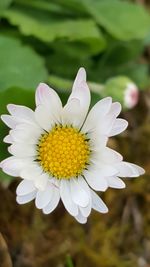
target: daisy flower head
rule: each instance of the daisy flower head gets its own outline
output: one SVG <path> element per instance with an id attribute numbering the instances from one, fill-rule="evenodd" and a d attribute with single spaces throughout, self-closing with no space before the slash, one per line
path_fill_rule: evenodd
<path id="1" fill-rule="evenodd" d="M 23 204 L 35 199 L 35 204 L 37 208 L 42 209 L 43 213 L 48 214 L 52 212 L 57 206 L 61 199 L 67 211 L 81 223 L 86 223 L 88 217 L 91 212 L 92 208 L 105 214 L 108 210 L 105 204 L 95 191 L 105 191 L 108 187 L 117 188 L 124 188 L 125 184 L 119 177 L 137 177 L 145 172 L 142 168 L 134 164 L 124 162 L 122 156 L 117 152 L 107 147 L 107 142 L 109 137 L 114 136 L 125 130 L 128 124 L 124 119 L 117 118 L 121 110 L 121 106 L 118 102 L 112 103 L 111 97 L 107 97 L 101 100 L 88 112 L 90 104 L 90 92 L 86 80 L 86 73 L 84 68 L 80 68 L 75 79 L 71 93 L 64 108 L 57 93 L 47 85 L 42 83 L 38 86 L 35 97 L 36 103 L 35 112 L 27 107 L 10 104 L 7 107 L 10 115 L 2 115 L 2 119 L 10 129 L 9 134 L 4 138 L 4 142 L 11 144 L 8 149 L 12 156 L 2 161 L 1 166 L 4 172 L 12 176 L 21 177 L 22 179 L 16 190 L 17 194 L 17 203 Z"/>

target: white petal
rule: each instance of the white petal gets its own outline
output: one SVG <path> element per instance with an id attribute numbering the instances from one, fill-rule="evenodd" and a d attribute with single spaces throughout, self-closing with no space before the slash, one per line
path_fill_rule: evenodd
<path id="1" fill-rule="evenodd" d="M 20 171 L 26 166 L 28 165 L 30 161 L 29 160 L 19 159 L 13 156 L 10 157 L 6 159 L 1 162 L 1 167 L 6 174 L 7 172 L 7 174 L 12 176 L 17 177 L 20 175 Z"/>
<path id="2" fill-rule="evenodd" d="M 16 126 L 15 129 L 14 129 L 10 131 L 10 135 L 14 142 L 21 143 L 33 144 L 37 144 L 39 138 L 43 132 L 38 126 L 34 126 L 27 124 L 20 124 Z"/>
<path id="3" fill-rule="evenodd" d="M 48 182 L 49 176 L 47 173 L 44 173 L 40 175 L 35 178 L 34 181 L 36 188 L 40 190 L 45 190 L 46 187 Z"/>
<path id="4" fill-rule="evenodd" d="M 74 82 L 72 90 L 74 91 L 78 91 L 78 88 L 83 81 L 87 82 L 86 81 L 86 72 L 84 68 L 82 66 L 78 71 L 75 79 Z"/>
<path id="5" fill-rule="evenodd" d="M 118 168 L 119 174 L 117 174 L 121 177 L 137 177 L 143 174 L 144 174 L 145 170 L 144 172 L 144 169 L 134 164 L 126 162 L 121 162 L 117 164 L 116 165 L 117 170 Z"/>
<path id="6" fill-rule="evenodd" d="M 8 136 L 4 136 L 6 137 L 2 140 L 6 143 L 8 143 L 12 144 L 13 142 L 13 140 L 11 136 L 10 135 L 6 135 Z"/>
<path id="7" fill-rule="evenodd" d="M 111 107 L 112 102 L 112 98 L 110 97 L 106 97 L 108 98 L 105 98 L 96 103 L 92 109 L 91 109 L 89 113 L 82 129 L 83 132 L 88 132 L 95 128 L 97 124 L 101 119 L 102 118 L 108 113 Z"/>
<path id="8" fill-rule="evenodd" d="M 35 191 L 36 189 L 33 182 L 31 181 L 30 181 L 25 180 L 21 181 L 16 190 L 17 195 L 22 196 L 30 193 Z"/>
<path id="9" fill-rule="evenodd" d="M 112 188 L 121 189 L 126 187 L 125 183 L 119 178 L 117 177 L 107 177 L 108 186 Z"/>
<path id="10" fill-rule="evenodd" d="M 67 111 L 71 111 L 71 105 L 73 105 L 73 110 L 70 117 L 68 113 L 68 115 L 67 119 L 70 123 L 79 128 L 81 127 L 84 121 L 88 111 L 90 103 L 90 91 L 86 82 L 86 73 L 84 68 L 80 68 L 78 72 L 73 85 L 72 92 L 63 111 L 65 115 L 63 119 L 64 122 L 65 120 L 67 115 Z"/>
<path id="11" fill-rule="evenodd" d="M 95 129 L 93 130 L 97 131 L 97 135 L 99 136 L 102 135 L 109 136 L 114 124 L 116 120 L 116 118 L 114 114 L 110 114 L 109 116 L 109 114 L 105 116 L 104 115 L 103 119 L 99 120 L 97 123 L 97 125 Z"/>
<path id="12" fill-rule="evenodd" d="M 113 126 L 109 134 L 109 136 L 114 136 L 121 133 L 122 132 L 128 127 L 128 122 L 126 120 L 122 119 L 116 119 L 116 121 L 115 121 Z"/>
<path id="13" fill-rule="evenodd" d="M 10 104 L 6 106 L 8 107 L 7 108 L 10 113 L 18 122 L 35 124 L 34 112 L 29 108 L 25 106 Z"/>
<path id="14" fill-rule="evenodd" d="M 53 191 L 53 195 L 51 200 L 45 208 L 44 206 L 43 212 L 44 214 L 48 214 L 52 212 L 57 206 L 60 200 L 60 194 L 58 189 L 56 189 Z"/>
<path id="15" fill-rule="evenodd" d="M 49 131 L 54 124 L 55 122 L 53 117 L 52 116 L 52 115 L 44 105 L 40 105 L 36 108 L 35 113 L 35 117 L 37 122 L 44 130 Z"/>
<path id="16" fill-rule="evenodd" d="M 91 162 L 92 162 L 91 164 L 88 168 L 89 172 L 90 171 L 92 170 L 93 172 L 93 169 L 97 170 L 99 173 L 99 177 L 113 176 L 118 175 L 119 171 L 118 169 L 118 165 L 116 164 L 107 164 L 94 159 L 94 158 L 95 157 L 91 158 Z"/>
<path id="17" fill-rule="evenodd" d="M 26 195 L 20 196 L 18 196 L 17 195 L 16 200 L 18 204 L 23 204 L 27 203 L 31 201 L 35 198 L 36 194 L 36 191 L 34 191 Z"/>
<path id="18" fill-rule="evenodd" d="M 16 120 L 10 115 L 1 115 L 1 118 L 4 123 L 10 128 L 14 128 L 17 124 Z"/>
<path id="19" fill-rule="evenodd" d="M 18 157 L 24 158 L 25 157 L 29 157 L 37 155 L 36 147 L 35 145 L 25 144 L 23 144 L 15 143 L 11 145 L 8 149 L 9 153 L 10 153 L 15 156 Z"/>
<path id="20" fill-rule="evenodd" d="M 60 116 L 62 109 L 62 104 L 60 99 L 57 93 L 51 88 L 47 85 L 41 82 L 37 88 L 36 93 L 36 103 L 37 107 L 39 105 L 45 106 L 46 108 L 53 116 L 57 121 L 60 121 Z"/>
<path id="21" fill-rule="evenodd" d="M 101 135 L 99 136 L 96 131 L 92 131 L 94 132 L 90 132 L 86 135 L 89 137 L 90 141 L 90 146 L 91 150 L 98 151 L 98 152 L 102 150 L 106 145 L 108 140 L 108 137 L 105 135 Z"/>
<path id="22" fill-rule="evenodd" d="M 22 170 L 20 173 L 20 176 L 24 179 L 30 180 L 34 180 L 42 173 L 42 169 L 39 165 L 38 167 L 38 164 L 33 162 L 33 163 L 27 166 L 23 169 Z"/>
<path id="23" fill-rule="evenodd" d="M 114 102 L 114 104 L 113 102 L 109 111 L 109 114 L 114 114 L 116 118 L 120 113 L 121 111 L 121 104 L 118 102 Z"/>
<path id="24" fill-rule="evenodd" d="M 85 207 L 79 207 L 79 209 L 81 212 L 81 213 L 84 217 L 88 217 L 89 216 L 91 212 L 92 204 L 90 201 L 89 204 Z"/>
<path id="25" fill-rule="evenodd" d="M 95 153 L 95 158 L 99 161 L 103 162 L 107 164 L 112 163 L 110 164 L 114 164 L 114 163 L 122 161 L 123 159 L 122 155 L 120 154 L 114 150 L 107 147 L 103 147 L 105 148 L 101 149 L 101 151 L 97 151 L 97 153 Z"/>
<path id="26" fill-rule="evenodd" d="M 101 213 L 106 213 L 108 212 L 108 208 L 107 207 L 100 197 L 92 190 L 91 189 L 92 201 L 92 208 L 97 211 Z"/>
<path id="27" fill-rule="evenodd" d="M 70 186 L 70 181 L 65 180 L 61 180 L 60 187 L 60 195 L 63 203 L 68 212 L 73 216 L 77 216 L 78 212 L 78 208 L 76 204 L 72 201 Z"/>
<path id="28" fill-rule="evenodd" d="M 43 191 L 38 191 L 36 197 L 35 204 L 38 209 L 42 209 L 48 205 L 48 204 L 51 200 L 53 196 L 53 194 L 54 186 L 51 184 L 49 182 L 45 190 Z"/>
<path id="29" fill-rule="evenodd" d="M 106 191 L 106 190 L 108 187 L 107 180 L 102 176 L 101 175 L 100 171 L 95 170 L 89 171 L 85 170 L 84 172 L 84 176 L 87 182 L 94 190 L 99 191 Z"/>
<path id="30" fill-rule="evenodd" d="M 77 216 L 75 216 L 75 218 L 79 223 L 84 224 L 87 222 L 87 218 L 82 215 L 80 211 L 79 212 Z"/>
<path id="31" fill-rule="evenodd" d="M 78 205 L 82 207 L 86 207 L 89 203 L 90 201 L 88 194 L 88 193 L 85 188 L 83 190 L 83 185 L 80 184 L 80 179 L 74 178 L 73 177 L 70 181 L 71 193 L 72 198 L 74 202 Z"/>

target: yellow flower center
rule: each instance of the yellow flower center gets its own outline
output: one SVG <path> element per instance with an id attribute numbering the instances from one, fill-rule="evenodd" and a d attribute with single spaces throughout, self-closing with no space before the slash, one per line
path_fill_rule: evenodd
<path id="1" fill-rule="evenodd" d="M 70 126 L 65 126 L 57 125 L 48 133 L 46 133 L 42 136 L 38 145 L 38 159 L 41 166 L 43 167 L 44 171 L 49 172 L 53 176 L 59 179 L 69 179 L 76 176 L 80 175 L 86 167 L 89 161 L 90 150 L 89 143 L 85 134 L 83 134 L 77 129 Z"/>

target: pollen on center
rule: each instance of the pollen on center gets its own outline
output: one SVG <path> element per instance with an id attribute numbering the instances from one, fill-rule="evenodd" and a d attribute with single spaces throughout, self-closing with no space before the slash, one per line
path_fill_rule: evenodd
<path id="1" fill-rule="evenodd" d="M 42 136 L 38 145 L 38 160 L 41 166 L 43 167 L 44 171 L 49 172 L 53 176 L 59 179 L 69 179 L 76 176 L 80 175 L 86 167 L 89 161 L 90 151 L 89 141 L 87 139 L 86 135 L 81 133 L 79 130 L 70 126 L 66 126 L 56 125 L 50 132 L 43 135 Z"/>

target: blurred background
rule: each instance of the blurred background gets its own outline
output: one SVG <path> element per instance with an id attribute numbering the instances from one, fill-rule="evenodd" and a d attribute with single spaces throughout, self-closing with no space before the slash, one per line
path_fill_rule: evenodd
<path id="1" fill-rule="evenodd" d="M 26 105 L 34 109 L 34 97 L 35 89 L 39 82 L 46 82 L 58 91 L 64 104 L 70 92 L 73 80 L 79 67 L 84 66 L 87 71 L 89 84 L 92 94 L 92 105 L 104 96 L 111 95 L 114 101 L 120 101 L 124 107 L 121 116 L 129 121 L 129 126 L 125 133 L 110 140 L 108 145 L 124 155 L 124 159 L 140 165 L 146 169 L 146 173 L 143 177 L 125 181 L 128 187 L 124 190 L 109 189 L 106 193 L 100 194 L 110 210 L 108 214 L 102 215 L 93 211 L 86 225 L 80 225 L 66 212 L 61 204 L 53 214 L 46 216 L 36 209 L 32 203 L 21 206 L 17 205 L 15 199 L 15 189 L 20 180 L 8 176 L 0 171 L 0 267 L 131 267 L 150 267 L 150 261 L 150 130 L 150 4 L 150 0 L 21 0 L 0 0 L 0 114 L 6 113 L 6 104 L 11 103 Z M 7 145 L 2 142 L 3 138 L 8 132 L 8 128 L 0 121 L 0 161 L 8 156 Z"/>

